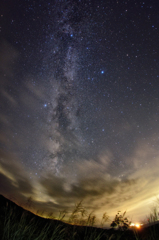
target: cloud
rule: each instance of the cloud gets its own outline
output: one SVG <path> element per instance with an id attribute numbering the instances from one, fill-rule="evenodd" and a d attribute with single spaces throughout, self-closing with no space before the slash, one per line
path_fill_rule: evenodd
<path id="1" fill-rule="evenodd" d="M 138 184 L 140 184 L 140 179 L 128 179 L 122 180 L 112 177 L 108 174 L 98 174 L 101 168 L 97 167 L 98 163 L 92 163 L 92 169 L 96 168 L 97 174 L 92 175 L 82 176 L 78 178 L 73 183 L 71 180 L 64 177 L 58 177 L 49 173 L 39 177 L 33 177 L 31 182 L 28 174 L 24 168 L 18 163 L 18 159 L 11 154 L 8 154 L 1 150 L 0 156 L 1 172 L 0 178 L 2 183 L 0 190 L 1 193 L 10 197 L 14 196 L 17 200 L 18 204 L 20 202 L 26 203 L 28 197 L 31 196 L 33 201 L 34 209 L 35 213 L 37 211 L 39 206 L 40 211 L 44 210 L 46 212 L 52 211 L 54 208 L 54 212 L 58 213 L 59 210 L 67 210 L 71 211 L 75 204 L 81 200 L 83 200 L 86 208 L 90 210 L 103 211 L 107 209 L 107 208 L 111 209 L 116 208 L 127 201 L 131 200 L 136 193 Z M 103 162 L 103 157 L 99 166 Z M 85 162 L 85 167 L 89 164 Z"/>
<path id="2" fill-rule="evenodd" d="M 157 149 L 154 151 L 145 145 L 138 145 L 132 156 L 126 161 L 131 164 L 129 165 L 130 171 L 124 170 L 123 168 L 123 175 L 119 174 L 122 170 L 116 171 L 117 175 L 113 177 L 109 171 L 113 155 L 109 153 L 101 156 L 97 162 L 94 160 L 82 160 L 77 164 L 78 168 L 75 170 L 78 174 L 76 178 L 71 175 L 66 178 L 54 177 L 49 174 L 40 180 L 40 183 L 50 197 L 55 200 L 57 204 L 65 209 L 71 209 L 72 203 L 76 203 L 83 199 L 86 209 L 94 210 L 99 218 L 100 218 L 105 210 L 112 218 L 118 210 L 124 211 L 127 210 L 129 215 L 134 217 L 135 220 L 143 219 L 149 210 L 149 208 L 153 201 L 159 193 L 158 190 L 158 167 L 159 153 Z M 153 165 L 151 160 L 151 159 L 153 159 Z"/>
<path id="3" fill-rule="evenodd" d="M 81 174 L 80 174 L 74 179 L 66 177 L 60 177 L 50 173 L 45 172 L 38 177 L 33 177 L 31 181 L 29 180 L 29 176 L 25 169 L 24 169 L 19 165 L 18 160 L 11 155 L 4 153 L 6 152 L 1 151 L 1 158 L 0 162 L 1 164 L 0 179 L 2 183 L 1 185 L 0 192 L 5 195 L 13 196 L 21 202 L 26 203 L 28 197 L 32 196 L 32 208 L 29 209 L 34 212 L 41 211 L 45 211 L 45 216 L 53 211 L 57 216 L 60 210 L 66 210 L 70 213 L 74 207 L 74 204 L 82 200 L 85 208 L 89 211 L 93 211 L 100 220 L 104 211 L 112 218 L 118 210 L 124 211 L 127 210 L 129 216 L 138 216 L 138 218 L 146 214 L 145 207 L 149 210 L 149 207 L 158 191 L 157 190 L 158 185 L 157 170 L 154 166 L 149 172 L 147 168 L 139 168 L 137 172 L 135 166 L 134 171 L 129 176 L 121 178 L 112 176 L 106 172 L 110 164 L 111 154 L 102 155 L 100 162 L 82 160 Z M 152 152 L 147 149 L 147 153 Z M 142 151 L 135 151 L 141 153 Z"/>
<path id="4" fill-rule="evenodd" d="M 85 204 L 86 208 L 93 210 L 103 210 L 103 207 L 111 209 L 111 212 L 115 208 L 119 207 L 120 205 L 133 198 L 137 192 L 137 187 L 140 182 L 140 179 L 131 179 L 121 180 L 113 178 L 108 176 L 104 178 L 104 175 L 98 176 L 84 177 L 73 183 L 68 183 L 66 179 L 49 175 L 44 178 L 41 178 L 40 182 L 42 186 L 46 191 L 46 193 L 58 203 L 63 208 L 68 209 L 73 203 L 77 203 L 78 201 L 83 200 Z M 98 201 L 98 206 L 97 204 Z"/>
<path id="5" fill-rule="evenodd" d="M 24 169 L 20 166 L 20 163 L 18 163 L 18 158 L 17 160 L 15 156 L 14 158 L 14 154 L 8 154 L 1 150 L 0 153 L 0 176 L 1 180 L 0 191 L 1 194 L 12 196 L 16 196 L 17 198 L 22 197 L 23 194 L 32 194 L 34 188 L 30 181 L 29 182 L 28 176 Z"/>

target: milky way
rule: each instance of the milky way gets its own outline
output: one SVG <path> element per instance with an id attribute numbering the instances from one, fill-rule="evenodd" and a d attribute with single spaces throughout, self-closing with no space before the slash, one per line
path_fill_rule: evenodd
<path id="1" fill-rule="evenodd" d="M 1 132 L 0 136 L 1 158 L 0 178 L 1 182 L 0 192 L 7 197 L 24 202 L 31 196 L 37 209 L 45 209 L 46 213 L 53 209 L 56 212 L 63 209 L 71 210 L 72 206 L 80 200 L 83 200 L 86 208 L 94 211 L 99 218 L 105 210 L 111 217 L 119 210 L 127 210 L 130 216 L 139 221 L 145 217 L 145 207 L 149 212 L 149 206 L 158 195 L 159 139 L 158 121 L 159 107 L 158 102 L 159 79 L 158 18 L 156 5 L 157 1 L 146 2 L 112 1 L 55 1 L 51 2 L 47 1 L 39 3 L 30 1 L 21 3 L 4 4 L 1 11 L 0 66 L 0 114 Z"/>

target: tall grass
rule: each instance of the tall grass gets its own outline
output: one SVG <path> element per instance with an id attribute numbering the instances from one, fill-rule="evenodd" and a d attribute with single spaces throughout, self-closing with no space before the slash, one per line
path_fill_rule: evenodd
<path id="1" fill-rule="evenodd" d="M 53 213 L 50 213 L 49 218 L 51 219 L 45 219 L 31 213 L 25 210 L 8 200 L 7 199 L 4 205 L 0 206 L 0 239 L 3 240 L 155 240 L 159 239 L 159 229 L 158 225 L 153 225 L 152 223 L 156 222 L 158 218 L 158 214 L 157 209 L 153 209 L 149 216 L 149 223 L 148 227 L 140 230 L 129 230 L 129 226 L 130 222 L 128 220 L 125 216 L 125 213 L 122 214 L 118 212 L 110 226 L 112 227 L 116 227 L 116 230 L 112 229 L 105 229 L 103 228 L 106 222 L 110 221 L 108 215 L 104 212 L 101 222 L 101 228 L 94 227 L 96 221 L 96 217 L 93 212 L 88 212 L 83 206 L 81 201 L 75 207 L 67 219 L 67 222 L 65 219 L 68 213 L 64 211 L 60 212 L 58 219 L 55 220 Z M 29 205 L 31 202 L 29 199 Z"/>
<path id="2" fill-rule="evenodd" d="M 75 207 L 67 221 L 65 220 L 66 212 L 60 212 L 58 220 L 54 220 L 52 212 L 49 217 L 52 219 L 45 219 L 37 216 L 19 207 L 15 204 L 9 201 L 2 207 L 0 207 L 1 212 L 3 216 L 0 220 L 0 239 L 3 240 L 43 240 L 47 239 L 52 240 L 73 240 L 77 239 L 90 240 L 100 240 L 103 235 L 103 231 L 97 231 L 97 228 L 93 228 L 95 222 L 96 216 L 92 213 L 87 213 L 87 212 L 82 205 L 82 202 L 78 203 Z M 103 217 L 106 218 L 106 213 Z"/>

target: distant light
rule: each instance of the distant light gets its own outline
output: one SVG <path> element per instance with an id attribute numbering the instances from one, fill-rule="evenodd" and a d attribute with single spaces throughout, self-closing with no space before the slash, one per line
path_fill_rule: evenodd
<path id="1" fill-rule="evenodd" d="M 73 34 L 69 35 L 72 37 L 73 37 Z"/>
<path id="2" fill-rule="evenodd" d="M 136 224 L 134 225 L 138 228 L 140 228 L 140 224 Z"/>
<path id="3" fill-rule="evenodd" d="M 47 104 L 44 104 L 44 107 L 47 107 Z"/>
<path id="4" fill-rule="evenodd" d="M 139 223 L 134 224 L 136 223 L 132 223 L 131 222 L 130 227 L 134 227 L 139 228 L 142 226 L 140 225 L 144 225 Z"/>
<path id="5" fill-rule="evenodd" d="M 102 69 L 101 74 L 104 74 L 104 71 Z"/>

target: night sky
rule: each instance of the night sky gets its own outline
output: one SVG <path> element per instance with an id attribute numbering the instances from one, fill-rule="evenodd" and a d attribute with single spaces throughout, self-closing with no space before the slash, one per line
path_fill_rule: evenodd
<path id="1" fill-rule="evenodd" d="M 64 209 L 69 211 L 81 200 L 88 211 L 94 210 L 97 218 L 101 219 L 102 214 L 106 212 L 112 218 L 118 210 L 127 211 L 127 215 L 134 221 L 142 221 L 149 212 L 151 206 L 159 195 L 159 9 L 158 0 L 139 1 L 126 0 L 68 0 L 40 1 L 23 0 L 1 1 L 0 12 L 0 193 L 22 205 L 31 197 L 34 205 L 34 210 L 41 209 L 46 213 L 50 211 L 57 212 Z"/>

